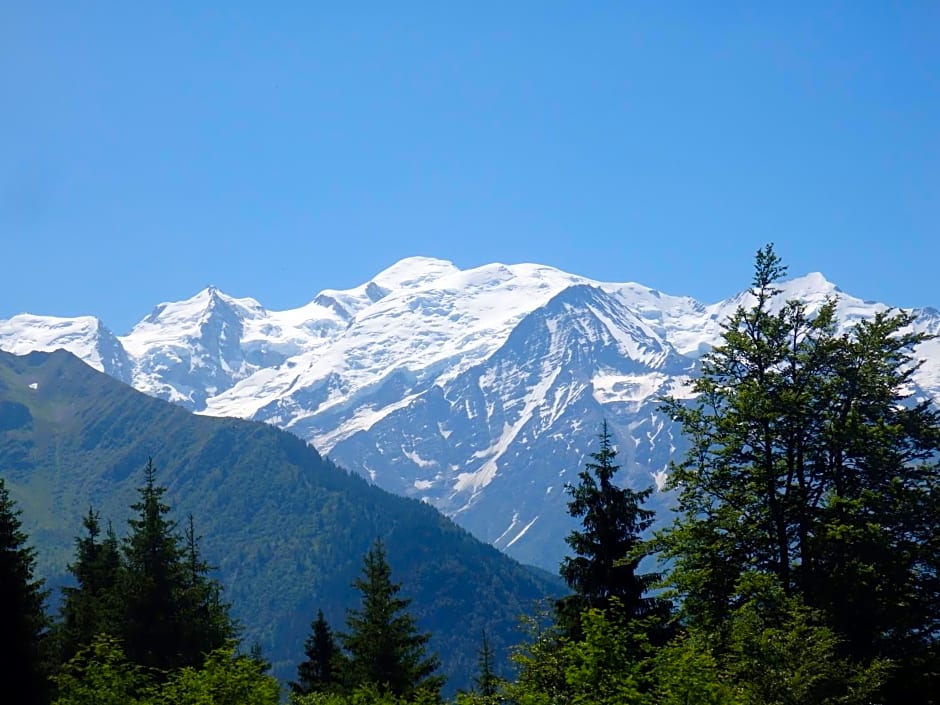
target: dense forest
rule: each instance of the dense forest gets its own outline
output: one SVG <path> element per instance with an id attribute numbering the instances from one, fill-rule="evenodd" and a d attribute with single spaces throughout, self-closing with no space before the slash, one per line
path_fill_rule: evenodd
<path id="1" fill-rule="evenodd" d="M 650 535 L 655 517 L 644 505 L 652 490 L 635 491 L 617 484 L 617 452 L 606 424 L 599 431 L 596 450 L 568 492 L 568 513 L 581 524 L 568 538 L 570 553 L 559 568 L 569 594 L 546 602 L 540 611 L 520 614 L 521 634 L 506 659 L 481 629 L 473 687 L 453 696 L 460 705 L 579 703 L 785 705 L 937 703 L 940 698 L 940 413 L 930 401 L 909 398 L 914 348 L 925 336 L 909 332 L 910 315 L 892 310 L 856 324 L 848 334 L 837 330 L 834 299 L 812 314 L 797 300 L 773 311 L 769 305 L 786 270 L 771 245 L 757 252 L 749 307 L 742 306 L 727 322 L 722 343 L 705 355 L 694 383 L 694 400 L 663 399 L 661 411 L 680 423 L 690 445 L 668 474 L 677 503 L 672 521 Z M 17 507 L 0 477 L 0 667 L 5 685 L 22 703 L 227 703 L 363 704 L 440 703 L 447 674 L 414 616 L 421 598 L 406 598 L 385 542 L 378 536 L 360 557 L 357 605 L 332 624 L 313 604 L 304 649 L 295 653 L 296 676 L 285 690 L 271 674 L 262 645 L 245 641 L 222 586 L 201 550 L 198 515 L 177 522 L 152 463 L 146 465 L 123 533 L 94 507 L 87 510 L 68 565 L 72 579 L 53 614 Z"/>

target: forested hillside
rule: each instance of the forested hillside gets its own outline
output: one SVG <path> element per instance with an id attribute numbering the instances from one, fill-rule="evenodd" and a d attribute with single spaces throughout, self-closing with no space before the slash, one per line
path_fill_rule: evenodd
<path id="1" fill-rule="evenodd" d="M 64 351 L 16 356 L 0 352 L 0 474 L 23 513 L 23 524 L 37 550 L 38 571 L 54 588 L 66 582 L 66 564 L 73 559 L 73 545 L 90 505 L 123 537 L 148 459 L 153 458 L 157 483 L 166 487 L 165 498 L 181 528 L 190 514 L 206 560 L 215 567 L 234 615 L 243 625 L 245 643 L 258 643 L 283 680 L 291 677 L 310 623 L 320 607 L 332 623 L 340 623 L 356 597 L 352 585 L 369 545 L 379 537 L 386 543 L 389 561 L 414 601 L 414 613 L 422 627 L 435 633 L 433 643 L 455 687 L 469 682 L 481 633 L 485 628 L 494 646 L 502 649 L 515 638 L 516 619 L 538 599 L 559 592 L 558 583 L 548 575 L 522 566 L 480 542 L 423 503 L 393 496 L 370 485 L 357 474 L 339 469 L 295 436 L 262 423 L 194 416 L 176 406 L 146 396 L 94 370 Z"/>

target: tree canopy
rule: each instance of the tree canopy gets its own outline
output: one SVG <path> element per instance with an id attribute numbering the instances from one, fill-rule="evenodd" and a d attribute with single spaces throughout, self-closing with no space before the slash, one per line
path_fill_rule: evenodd
<path id="1" fill-rule="evenodd" d="M 909 695 L 937 688 L 940 601 L 936 533 L 938 510 L 938 448 L 940 444 L 940 414 L 930 402 L 909 397 L 916 364 L 912 349 L 927 336 L 911 331 L 912 314 L 886 310 L 841 332 L 836 318 L 837 299 L 830 299 L 814 311 L 803 301 L 779 301 L 777 282 L 787 271 L 770 244 L 757 253 L 749 306 L 740 306 L 724 326 L 723 341 L 705 356 L 693 387 L 698 397 L 691 403 L 672 398 L 663 409 L 680 423 L 690 444 L 686 457 L 672 466 L 671 487 L 677 491 L 679 516 L 658 543 L 672 563 L 669 582 L 680 599 L 685 623 L 721 634 L 735 611 L 750 599 L 747 588 L 753 575 L 770 577 L 786 599 L 796 599 L 816 614 L 840 642 L 840 651 L 858 665 L 885 658 L 894 669 L 884 696 L 901 703 Z"/>

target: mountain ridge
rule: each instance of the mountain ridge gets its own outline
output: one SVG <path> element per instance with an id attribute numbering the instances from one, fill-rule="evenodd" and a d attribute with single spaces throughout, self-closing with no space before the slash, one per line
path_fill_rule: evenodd
<path id="1" fill-rule="evenodd" d="M 162 303 L 127 335 L 116 337 L 128 360 L 111 374 L 129 374 L 134 387 L 202 414 L 248 418 L 284 427 L 382 487 L 433 504 L 479 536 L 523 560 L 554 571 L 565 549 L 563 539 L 571 525 L 564 512 L 564 481 L 580 468 L 602 420 L 608 419 L 624 461 L 626 483 L 640 487 L 661 483 L 670 459 L 683 442 L 669 422 L 656 414 L 656 400 L 663 395 L 689 396 L 688 382 L 702 354 L 720 340 L 722 322 L 739 306 L 751 302 L 747 290 L 711 305 L 633 283 L 600 282 L 542 265 L 494 263 L 462 271 L 446 260 L 413 256 L 397 262 L 356 288 L 320 291 L 306 306 L 273 312 L 254 299 L 232 297 L 210 286 L 186 301 Z M 844 328 L 889 306 L 848 296 L 817 271 L 782 282 L 774 306 L 799 297 L 814 311 L 829 297 L 838 296 L 838 317 Z M 42 349 L 58 344 L 94 363 L 94 329 L 84 327 L 86 338 L 59 339 L 19 332 L 10 321 L 0 321 L 0 350 L 29 339 Z M 918 393 L 940 399 L 940 345 L 931 340 L 918 350 L 928 361 L 917 374 Z M 926 308 L 916 326 L 926 332 L 940 332 L 940 313 Z M 654 496 L 653 504 L 665 510 L 668 500 Z"/>

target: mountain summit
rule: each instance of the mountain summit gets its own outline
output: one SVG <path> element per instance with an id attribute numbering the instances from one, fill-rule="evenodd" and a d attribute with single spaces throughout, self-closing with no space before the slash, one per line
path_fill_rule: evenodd
<path id="1" fill-rule="evenodd" d="M 230 297 L 211 286 L 187 301 L 161 304 L 126 336 L 116 338 L 94 319 L 53 319 L 23 316 L 0 322 L 0 348 L 17 352 L 66 348 L 92 365 L 150 394 L 203 414 L 260 420 L 291 430 L 339 463 L 357 471 L 384 488 L 433 504 L 477 535 L 522 560 L 555 570 L 565 549 L 563 539 L 572 525 L 565 511 L 564 483 L 576 476 L 604 418 L 610 423 L 629 482 L 639 488 L 662 481 L 671 456 L 683 445 L 671 423 L 656 412 L 657 400 L 665 394 L 682 397 L 700 356 L 720 339 L 722 322 L 739 306 L 751 302 L 747 291 L 710 305 L 632 283 L 599 282 L 538 264 L 489 264 L 464 271 L 444 260 L 410 256 L 352 290 L 324 290 L 299 309 L 270 312 L 254 299 Z M 816 306 L 837 295 L 840 320 L 846 325 L 888 307 L 846 295 L 817 272 L 784 282 L 777 304 L 796 297 Z M 927 361 L 915 377 L 923 393 L 940 398 L 940 346 L 931 340 L 918 351 Z M 940 314 L 927 308 L 916 325 L 927 332 L 940 332 Z"/>

